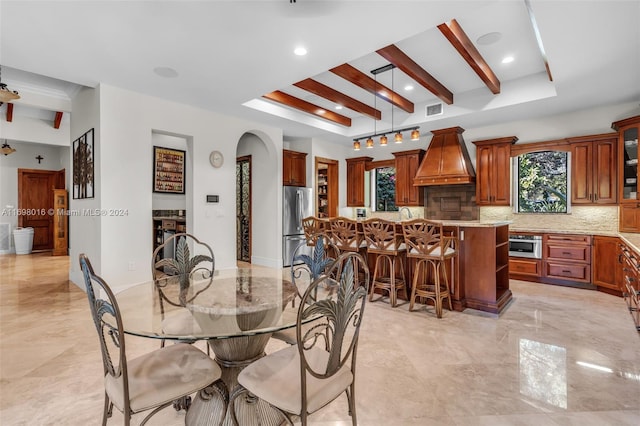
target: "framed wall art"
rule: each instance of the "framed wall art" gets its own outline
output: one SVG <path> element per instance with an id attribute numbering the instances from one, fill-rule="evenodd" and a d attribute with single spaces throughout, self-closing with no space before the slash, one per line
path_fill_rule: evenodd
<path id="1" fill-rule="evenodd" d="M 159 193 L 185 194 L 185 151 L 169 148 L 153 146 L 153 191 Z"/>
<path id="2" fill-rule="evenodd" d="M 72 146 L 73 152 L 73 199 L 77 199 L 94 198 L 94 129 L 92 128 L 74 141 Z"/>

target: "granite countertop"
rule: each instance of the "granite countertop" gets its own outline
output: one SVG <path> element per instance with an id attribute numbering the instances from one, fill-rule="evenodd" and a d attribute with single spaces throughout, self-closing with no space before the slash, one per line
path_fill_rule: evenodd
<path id="1" fill-rule="evenodd" d="M 620 233 L 612 231 L 595 231 L 583 230 L 561 229 L 563 230 L 556 229 L 552 229 L 544 228 L 546 229 L 526 228 L 510 227 L 510 231 L 517 232 L 537 233 L 564 234 L 589 235 L 607 236 L 616 237 L 621 235 Z"/>
<path id="2" fill-rule="evenodd" d="M 485 221 L 477 220 L 468 221 L 462 220 L 450 220 L 428 219 L 434 222 L 442 223 L 443 226 L 473 227 L 492 227 L 506 225 L 513 223 L 507 220 L 483 220 Z M 392 220 L 392 221 L 397 223 L 401 223 L 410 221 L 417 218 L 410 218 L 412 219 Z M 361 222 L 371 218 L 356 218 L 357 221 Z"/>

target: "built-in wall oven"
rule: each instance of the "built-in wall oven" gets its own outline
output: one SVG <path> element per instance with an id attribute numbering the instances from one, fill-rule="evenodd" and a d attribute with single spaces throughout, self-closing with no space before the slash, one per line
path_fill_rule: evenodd
<path id="1" fill-rule="evenodd" d="M 516 234 L 510 234 L 509 239 L 509 256 L 516 257 L 522 257 L 538 259 L 542 258 L 542 235 Z"/>

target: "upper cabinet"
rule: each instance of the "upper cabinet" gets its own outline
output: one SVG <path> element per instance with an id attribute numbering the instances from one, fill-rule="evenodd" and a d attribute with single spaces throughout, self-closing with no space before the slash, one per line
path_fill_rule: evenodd
<path id="1" fill-rule="evenodd" d="M 575 205 L 617 205 L 617 134 L 606 134 L 567 138 L 571 148 L 571 164 L 572 170 L 571 193 L 571 202 Z"/>
<path id="2" fill-rule="evenodd" d="M 355 158 L 346 159 L 347 165 L 347 207 L 363 207 L 365 203 L 365 172 L 367 163 L 374 159 L 371 157 L 359 157 Z"/>
<path id="3" fill-rule="evenodd" d="M 476 204 L 483 206 L 510 206 L 510 175 L 511 147 L 518 139 L 516 136 L 473 142 L 476 147 Z"/>
<path id="4" fill-rule="evenodd" d="M 395 202 L 396 206 L 424 206 L 424 187 L 413 186 L 413 178 L 415 177 L 417 170 L 424 155 L 425 151 L 420 149 L 393 153 L 395 157 L 396 180 L 395 191 Z"/>
<path id="5" fill-rule="evenodd" d="M 619 187 L 618 192 L 618 197 L 620 205 L 620 210 L 619 230 L 622 232 L 640 232 L 640 203 L 638 199 L 638 137 L 640 129 L 640 116 L 636 116 L 612 123 L 612 128 L 618 131 L 618 163 L 619 167 L 618 174 L 619 177 L 618 182 Z"/>
<path id="6" fill-rule="evenodd" d="M 306 187 L 306 153 L 287 150 L 283 150 L 283 186 L 295 186 Z"/>
<path id="7" fill-rule="evenodd" d="M 606 133 L 608 134 L 575 137 L 566 139 L 571 147 L 571 204 L 617 204 L 618 200 L 618 160 L 617 151 L 618 139 L 616 133 Z"/>

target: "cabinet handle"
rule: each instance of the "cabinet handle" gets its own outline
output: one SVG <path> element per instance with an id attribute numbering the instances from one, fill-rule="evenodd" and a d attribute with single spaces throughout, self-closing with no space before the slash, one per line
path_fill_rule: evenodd
<path id="1" fill-rule="evenodd" d="M 571 255 L 571 253 L 569 252 L 562 252 L 563 255 Z"/>
<path id="2" fill-rule="evenodd" d="M 562 270 L 563 273 L 567 273 L 567 274 L 572 272 L 569 270 Z"/>

